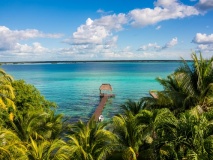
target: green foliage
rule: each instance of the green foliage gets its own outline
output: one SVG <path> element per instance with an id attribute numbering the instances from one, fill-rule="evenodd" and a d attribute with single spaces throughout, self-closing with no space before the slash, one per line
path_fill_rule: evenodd
<path id="1" fill-rule="evenodd" d="M 9 113 L 14 111 L 16 108 L 14 104 L 13 99 L 15 98 L 13 90 L 13 86 L 12 88 L 11 84 L 13 80 L 13 78 L 4 71 L 5 70 L 0 69 L 0 108 L 7 110 Z"/>
<path id="2" fill-rule="evenodd" d="M 62 130 L 62 115 L 56 115 L 53 109 L 51 108 L 56 107 L 55 103 L 46 100 L 34 86 L 27 84 L 22 80 L 17 81 L 13 81 L 13 79 L 2 70 L 0 70 L 0 102 L 2 107 L 0 107 L 0 159 L 18 159 L 22 160 L 33 159 L 69 159 L 67 152 L 67 148 L 66 143 L 58 139 Z"/>
<path id="3" fill-rule="evenodd" d="M 112 127 L 113 131 L 113 132 L 118 138 L 120 146 L 120 150 L 117 151 L 123 151 L 123 158 L 126 159 L 136 159 L 136 158 L 139 154 L 139 148 L 140 146 L 143 142 L 143 131 L 146 126 L 146 125 L 140 123 L 138 117 L 133 115 L 132 112 L 127 113 L 129 114 L 123 115 L 119 114 L 119 115 L 113 117 Z"/>
<path id="4" fill-rule="evenodd" d="M 16 105 L 18 110 L 23 112 L 27 112 L 28 110 L 32 110 L 37 109 L 35 110 L 43 109 L 47 111 L 48 110 L 52 107 L 56 107 L 56 104 L 45 99 L 40 93 L 33 85 L 27 84 L 22 80 L 17 80 L 13 82 L 12 85 L 15 91 L 15 97 L 16 95 L 15 101 L 14 101 Z"/>
<path id="5" fill-rule="evenodd" d="M 157 91 L 158 99 L 150 98 L 144 98 L 149 105 L 146 106 L 153 108 L 168 108 L 176 114 L 176 115 L 186 110 L 198 105 L 200 106 L 200 111 L 202 112 L 207 111 L 213 107 L 213 69 L 212 65 L 213 61 L 213 58 L 207 60 L 203 59 L 201 53 L 199 60 L 197 56 L 194 52 L 192 55 L 193 62 L 192 65 L 183 60 L 182 65 L 178 68 L 172 74 L 168 76 L 164 79 L 160 78 L 157 78 L 157 81 L 164 87 L 163 91 Z"/>
<path id="6" fill-rule="evenodd" d="M 209 160 L 210 159 L 213 159 L 213 135 L 210 136 L 205 139 L 204 146 L 206 151 L 208 155 Z"/>
<path id="7" fill-rule="evenodd" d="M 115 135 L 111 132 L 107 130 L 105 130 L 106 124 L 102 123 L 98 123 L 93 120 L 95 119 L 91 119 L 88 123 L 83 123 L 85 122 L 80 121 L 74 124 L 73 125 L 71 129 L 72 129 L 73 134 L 67 136 L 69 140 L 68 141 L 68 145 L 70 146 L 71 150 L 72 159 L 79 160 L 100 160 L 104 159 L 111 154 L 113 150 L 117 145 L 117 139 Z"/>
<path id="8" fill-rule="evenodd" d="M 24 144 L 14 132 L 10 130 L 4 128 L 0 128 L 0 159 L 5 159 L 9 160 L 14 159 L 27 159 L 27 149 L 25 145 Z"/>
<path id="9" fill-rule="evenodd" d="M 29 159 L 34 160 L 69 160 L 70 158 L 68 152 L 67 152 L 69 149 L 65 142 L 59 139 L 54 139 L 56 140 L 50 141 L 44 140 L 36 141 L 31 138 L 30 137 L 30 142 L 28 145 L 28 149 Z"/>
<path id="10" fill-rule="evenodd" d="M 126 104 L 121 105 L 121 107 L 125 114 L 129 114 L 127 113 L 130 112 L 134 115 L 138 114 L 141 109 L 143 108 L 143 103 L 144 105 L 143 101 L 133 102 L 135 101 L 129 100 L 124 103 Z"/>

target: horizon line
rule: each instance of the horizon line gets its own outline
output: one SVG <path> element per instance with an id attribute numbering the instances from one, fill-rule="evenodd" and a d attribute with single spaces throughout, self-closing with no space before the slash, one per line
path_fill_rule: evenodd
<path id="1" fill-rule="evenodd" d="M 29 64 L 44 63 L 49 63 L 53 64 L 62 63 L 80 63 L 95 62 L 181 62 L 184 60 L 74 60 L 72 61 L 16 61 L 4 62 L 0 62 L 0 64 Z M 185 60 L 185 61 L 189 62 L 194 60 Z"/>

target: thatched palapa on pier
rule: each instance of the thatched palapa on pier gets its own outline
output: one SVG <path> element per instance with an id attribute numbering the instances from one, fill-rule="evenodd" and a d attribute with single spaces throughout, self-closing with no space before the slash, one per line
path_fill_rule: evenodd
<path id="1" fill-rule="evenodd" d="M 101 92 L 105 91 L 109 91 L 112 92 L 112 86 L 109 84 L 102 84 L 99 89 L 100 91 L 100 95 L 104 94 Z"/>

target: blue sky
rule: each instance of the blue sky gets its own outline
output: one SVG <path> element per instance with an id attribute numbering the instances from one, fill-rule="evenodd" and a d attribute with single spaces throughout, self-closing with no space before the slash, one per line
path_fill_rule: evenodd
<path id="1" fill-rule="evenodd" d="M 181 56 L 185 59 L 190 59 L 192 52 L 202 52 L 203 56 L 207 58 L 213 56 L 213 0 L 146 0 L 148 1 L 140 0 L 0 0 L 0 62 L 13 61 L 56 61 L 65 60 L 69 61 L 74 60 L 161 60 L 180 59 Z"/>

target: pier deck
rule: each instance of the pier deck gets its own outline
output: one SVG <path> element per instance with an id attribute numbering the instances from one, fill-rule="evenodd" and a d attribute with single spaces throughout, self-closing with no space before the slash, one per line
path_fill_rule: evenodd
<path id="1" fill-rule="evenodd" d="M 101 100 L 93 115 L 94 116 L 94 120 L 97 121 L 98 121 L 100 115 L 101 115 L 105 105 L 109 97 L 110 98 L 116 96 L 113 94 L 102 94 L 100 95 L 101 99 Z"/>

